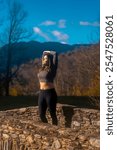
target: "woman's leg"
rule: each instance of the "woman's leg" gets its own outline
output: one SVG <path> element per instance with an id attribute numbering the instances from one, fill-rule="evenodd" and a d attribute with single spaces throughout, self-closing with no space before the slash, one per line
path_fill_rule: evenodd
<path id="1" fill-rule="evenodd" d="M 52 124 L 57 125 L 58 123 L 56 113 L 56 109 L 57 99 L 57 95 L 55 90 L 53 89 L 52 89 L 48 91 L 46 95 L 46 100 L 50 113 L 52 120 Z"/>
<path id="2" fill-rule="evenodd" d="M 46 101 L 44 97 L 44 92 L 40 91 L 39 96 L 38 102 L 39 108 L 39 115 L 42 122 L 47 123 L 48 122 L 46 117 L 46 113 L 47 107 Z"/>

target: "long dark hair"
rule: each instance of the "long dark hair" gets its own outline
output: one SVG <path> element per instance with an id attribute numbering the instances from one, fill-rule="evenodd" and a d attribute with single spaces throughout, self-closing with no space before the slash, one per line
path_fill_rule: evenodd
<path id="1" fill-rule="evenodd" d="M 46 55 L 48 57 L 48 61 L 49 61 L 48 65 L 43 65 L 43 64 L 42 62 L 41 64 L 41 68 L 40 66 L 39 72 L 45 70 L 49 72 L 50 71 L 51 71 L 52 62 L 52 58 L 50 54 L 48 53 L 44 54 L 42 57 L 41 63 L 42 61 L 43 63 L 44 56 Z"/>

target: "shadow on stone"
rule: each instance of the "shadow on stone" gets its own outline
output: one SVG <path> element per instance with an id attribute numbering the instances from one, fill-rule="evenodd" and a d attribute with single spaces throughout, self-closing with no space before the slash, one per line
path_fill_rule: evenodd
<path id="1" fill-rule="evenodd" d="M 64 116 L 65 116 L 65 127 L 71 128 L 71 126 L 72 118 L 74 114 L 74 109 L 73 111 L 74 107 L 70 106 L 63 106 L 62 108 Z"/>

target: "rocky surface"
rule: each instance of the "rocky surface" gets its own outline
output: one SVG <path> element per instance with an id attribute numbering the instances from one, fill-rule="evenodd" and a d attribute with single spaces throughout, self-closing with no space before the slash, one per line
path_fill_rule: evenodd
<path id="1" fill-rule="evenodd" d="M 57 110 L 58 126 L 55 126 L 51 124 L 51 118 L 48 110 L 47 113 L 47 117 L 49 122 L 48 124 L 44 123 L 41 123 L 41 122 L 38 116 L 38 107 L 30 107 L 18 109 L 9 110 L 5 111 L 0 111 L 0 150 L 99 150 L 100 148 L 100 132 L 100 114 L 99 110 L 89 109 L 77 108 L 73 106 L 67 105 L 62 105 L 58 104 L 57 106 Z"/>

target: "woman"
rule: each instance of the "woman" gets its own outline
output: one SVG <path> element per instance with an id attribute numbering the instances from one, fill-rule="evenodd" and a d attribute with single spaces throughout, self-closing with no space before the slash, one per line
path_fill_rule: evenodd
<path id="1" fill-rule="evenodd" d="M 57 101 L 57 96 L 54 86 L 53 82 L 56 75 L 57 67 L 58 63 L 58 59 L 57 54 L 55 51 L 45 51 L 43 52 L 42 61 L 42 65 L 41 69 L 40 69 L 38 74 L 40 89 L 38 104 L 39 104 L 39 114 L 42 121 L 42 122 L 46 123 L 48 122 L 46 116 L 46 112 L 48 106 L 50 113 L 52 120 L 52 124 L 57 125 L 56 107 Z"/>

